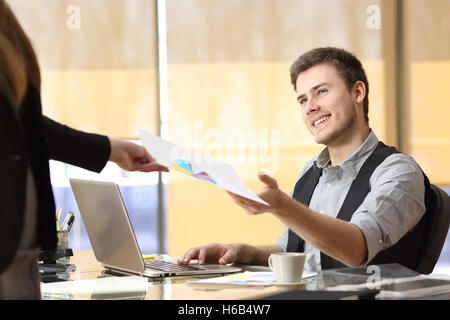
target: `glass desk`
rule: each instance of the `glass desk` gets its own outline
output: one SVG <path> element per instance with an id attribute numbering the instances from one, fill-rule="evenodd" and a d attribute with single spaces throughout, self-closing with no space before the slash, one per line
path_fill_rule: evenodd
<path id="1" fill-rule="evenodd" d="M 314 277 L 305 279 L 301 285 L 293 288 L 290 294 L 288 288 L 274 285 L 261 287 L 251 286 L 221 287 L 214 286 L 214 288 L 187 284 L 191 280 L 198 280 L 217 276 L 176 277 L 152 279 L 144 277 L 124 275 L 118 276 L 103 268 L 96 260 L 92 250 L 74 251 L 74 255 L 69 262 L 77 266 L 76 270 L 66 274 L 42 275 L 41 290 L 42 298 L 51 300 L 56 299 L 72 299 L 76 300 L 99 299 L 152 300 L 254 300 L 267 298 L 282 299 L 300 299 L 307 298 L 309 292 L 315 294 L 325 291 L 332 290 L 338 292 L 358 291 L 366 294 L 365 298 L 374 298 L 379 288 L 374 288 L 377 280 L 382 280 L 383 286 L 392 288 L 392 279 L 403 281 L 413 278 L 422 277 L 415 272 L 396 264 L 388 265 L 328 270 L 320 272 Z M 270 271 L 267 267 L 255 266 L 239 266 L 245 271 Z M 447 287 L 445 293 L 450 292 L 450 279 L 447 277 Z M 359 297 L 352 295 L 352 299 Z"/>

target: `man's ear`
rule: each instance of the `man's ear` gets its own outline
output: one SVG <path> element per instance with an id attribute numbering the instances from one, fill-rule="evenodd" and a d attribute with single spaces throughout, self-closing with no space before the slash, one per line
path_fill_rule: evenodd
<path id="1" fill-rule="evenodd" d="M 354 84 L 353 89 L 353 98 L 356 103 L 361 104 L 364 102 L 364 99 L 366 95 L 366 87 L 363 81 L 358 81 Z"/>

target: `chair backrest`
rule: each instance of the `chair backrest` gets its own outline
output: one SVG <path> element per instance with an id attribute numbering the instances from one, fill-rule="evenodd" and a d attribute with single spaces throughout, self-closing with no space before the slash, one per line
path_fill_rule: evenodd
<path id="1" fill-rule="evenodd" d="M 432 272 L 439 258 L 449 229 L 450 221 L 450 196 L 442 189 L 434 185 L 430 184 L 430 190 L 431 196 L 430 201 L 431 209 L 428 213 L 430 215 L 425 232 L 424 245 L 424 249 L 419 259 L 418 267 L 416 271 L 423 274 L 428 274 Z"/>

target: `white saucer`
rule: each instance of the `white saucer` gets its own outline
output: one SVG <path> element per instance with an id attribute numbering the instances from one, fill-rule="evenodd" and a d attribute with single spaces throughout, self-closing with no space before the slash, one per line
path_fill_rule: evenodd
<path id="1" fill-rule="evenodd" d="M 275 280 L 274 280 L 270 282 L 274 285 L 281 286 L 296 286 L 301 285 L 307 283 L 303 280 L 299 282 L 278 282 Z"/>
<path id="2" fill-rule="evenodd" d="M 276 287 L 278 291 L 287 291 L 300 289 L 300 288 L 307 282 L 303 280 L 299 282 L 278 282 L 275 280 L 274 280 L 270 282 Z"/>

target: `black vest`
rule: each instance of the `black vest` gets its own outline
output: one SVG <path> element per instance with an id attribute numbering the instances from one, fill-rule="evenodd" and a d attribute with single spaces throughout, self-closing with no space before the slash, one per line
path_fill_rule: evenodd
<path id="1" fill-rule="evenodd" d="M 428 217 L 430 186 L 429 180 L 424 173 L 425 197 L 425 205 L 427 210 L 418 224 L 394 245 L 379 252 L 369 263 L 374 264 L 397 263 L 414 270 L 418 267 L 418 259 L 423 249 L 423 242 L 424 232 Z M 350 221 L 353 214 L 361 204 L 370 191 L 369 181 L 373 172 L 388 156 L 399 152 L 393 147 L 388 147 L 380 141 L 376 148 L 363 165 L 352 183 L 337 217 L 345 221 Z M 310 200 L 323 171 L 314 164 L 299 180 L 296 184 L 294 189 L 293 198 L 309 207 Z M 304 252 L 304 240 L 291 230 L 289 230 L 287 249 L 288 252 Z M 324 270 L 345 267 L 345 265 L 321 252 L 321 268 Z"/>

